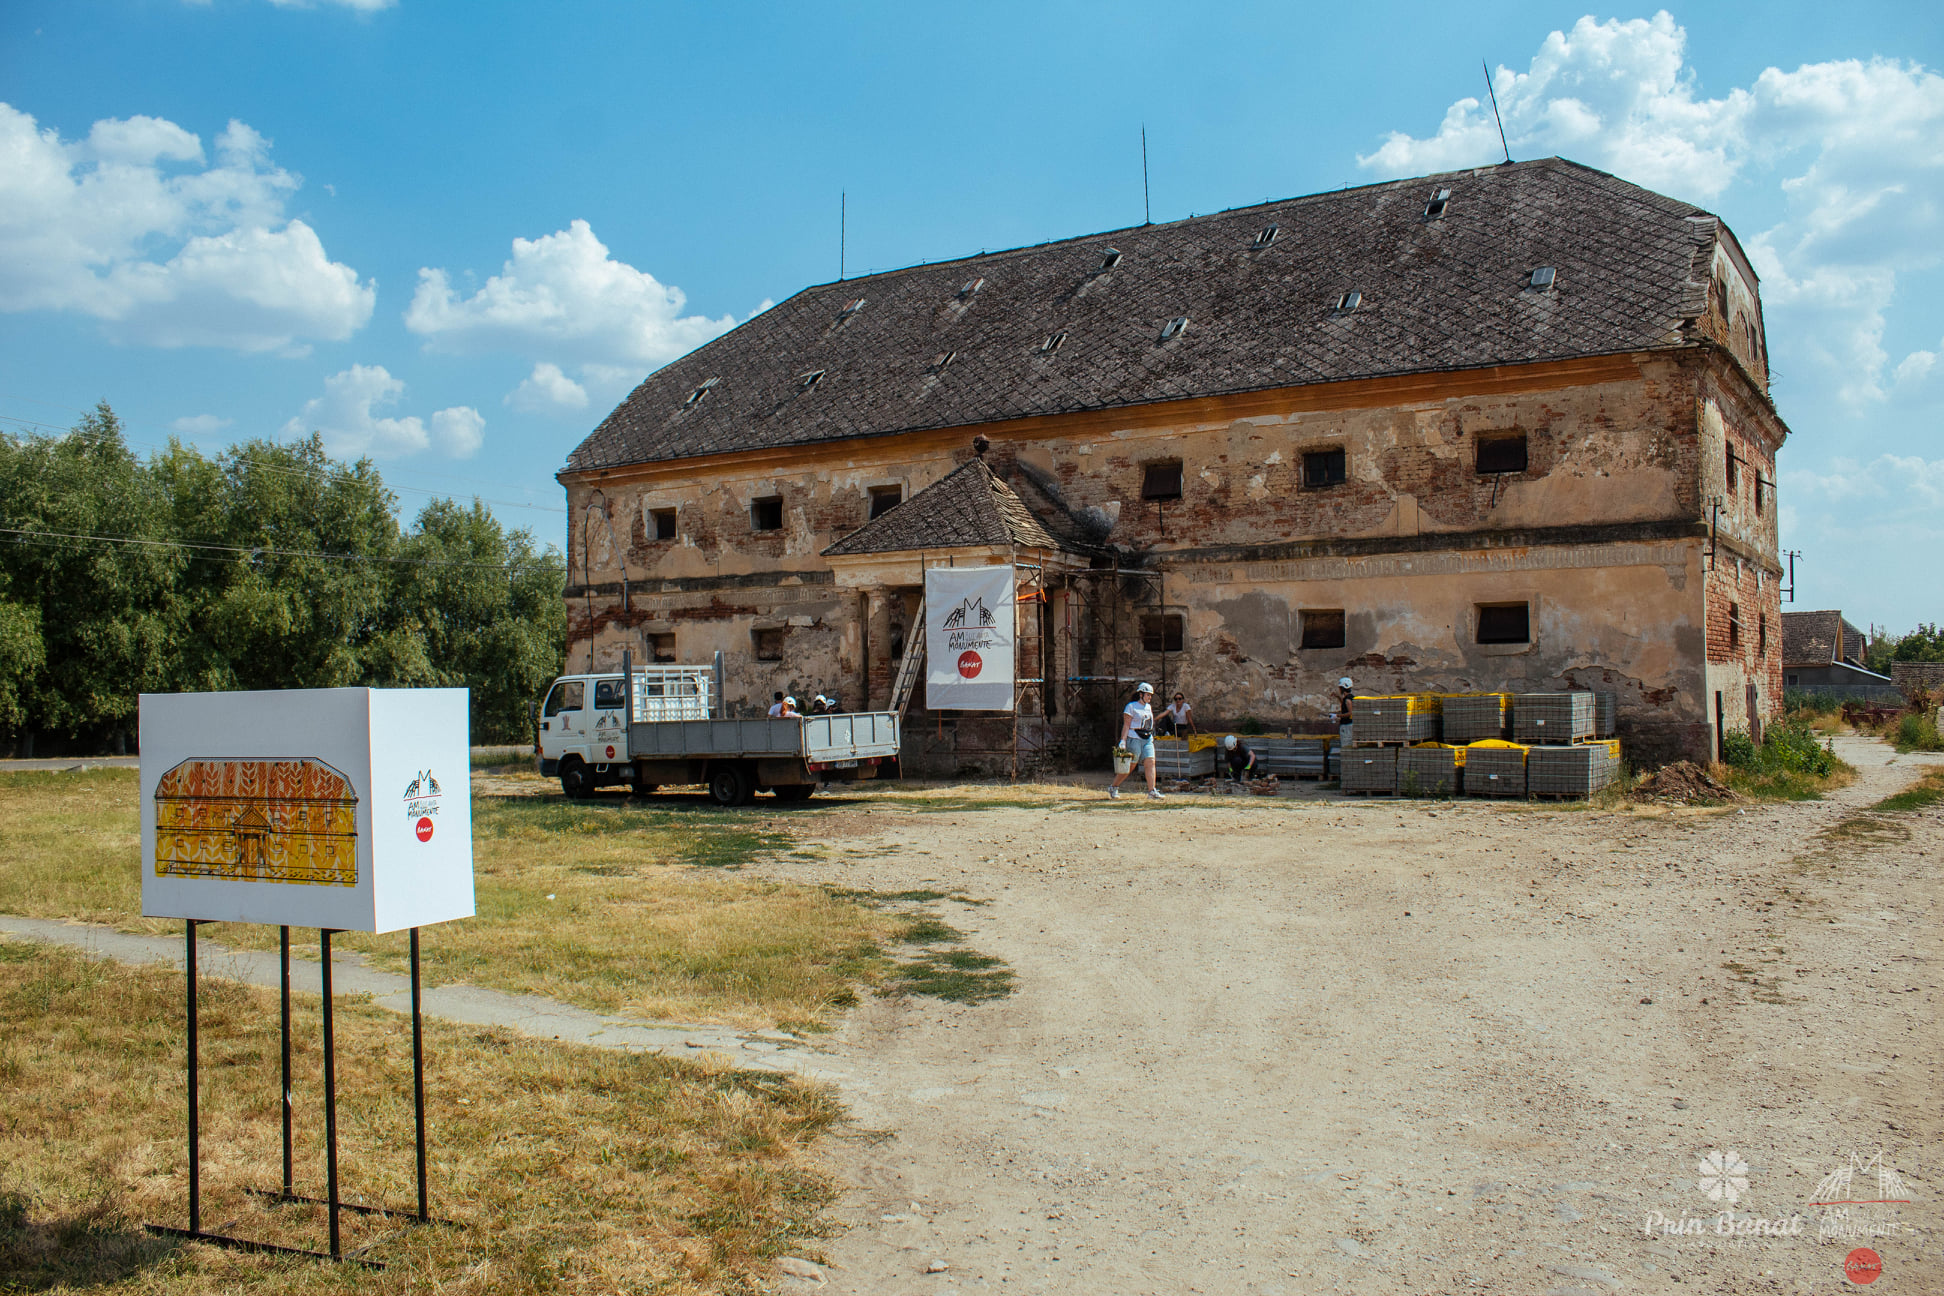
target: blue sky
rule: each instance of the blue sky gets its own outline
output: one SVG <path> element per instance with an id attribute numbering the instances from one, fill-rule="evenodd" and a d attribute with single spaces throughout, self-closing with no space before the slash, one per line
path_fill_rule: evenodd
<path id="1" fill-rule="evenodd" d="M 434 493 L 480 494 L 507 520 L 554 538 L 563 519 L 552 471 L 640 376 L 776 299 L 837 275 L 838 194 L 849 191 L 849 267 L 855 273 L 1118 227 L 1142 219 L 1139 129 L 1147 124 L 1155 220 L 1494 159 L 1498 136 L 1476 102 L 1491 63 L 1517 158 L 1560 153 L 1720 212 L 1750 249 L 1763 276 L 1777 403 L 1794 431 L 1781 468 L 1784 545 L 1804 550 L 1797 607 L 1832 607 L 1897 628 L 1944 617 L 1944 266 L 1944 6 L 1747 4 L 1591 11 L 1562 5 L 892 5 L 510 4 L 383 0 L 14 0 L 0 9 L 0 419 L 61 427 L 105 396 L 145 449 L 178 434 L 211 451 L 237 438 L 319 428 L 338 454 L 371 453 L 412 511 Z"/>

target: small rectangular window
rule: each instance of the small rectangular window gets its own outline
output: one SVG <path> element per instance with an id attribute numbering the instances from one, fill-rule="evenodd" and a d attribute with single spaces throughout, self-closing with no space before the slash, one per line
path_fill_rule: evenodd
<path id="1" fill-rule="evenodd" d="M 1556 283 L 1556 271 L 1554 266 L 1541 266 L 1534 269 L 1531 273 L 1529 282 L 1531 288 L 1541 291 L 1550 290 Z"/>
<path id="2" fill-rule="evenodd" d="M 1522 602 L 1510 604 L 1480 605 L 1478 609 L 1476 642 L 1480 644 L 1513 644 L 1530 642 L 1529 604 Z"/>
<path id="3" fill-rule="evenodd" d="M 889 485 L 869 487 L 869 518 L 874 519 L 888 512 L 902 502 L 902 485 Z"/>
<path id="4" fill-rule="evenodd" d="M 780 495 L 751 499 L 751 523 L 753 531 L 762 532 L 782 530 L 783 524 L 783 503 Z"/>
<path id="5" fill-rule="evenodd" d="M 1145 465 L 1142 495 L 1143 500 L 1173 500 L 1182 498 L 1183 466 L 1180 460 L 1153 462 Z"/>
<path id="6" fill-rule="evenodd" d="M 1476 470 L 1479 475 L 1524 473 L 1528 465 L 1527 439 L 1524 434 L 1481 437 L 1477 440 Z"/>
<path id="7" fill-rule="evenodd" d="M 752 638 L 754 655 L 757 661 L 782 661 L 784 654 L 784 642 L 785 630 L 781 627 L 759 628 L 752 630 Z"/>
<path id="8" fill-rule="evenodd" d="M 621 709 L 624 704 L 623 682 L 619 679 L 607 680 L 596 680 L 595 693 L 595 709 L 600 710 Z"/>
<path id="9" fill-rule="evenodd" d="M 1346 480 L 1346 452 L 1341 447 L 1309 452 L 1303 454 L 1303 486 L 1307 488 L 1319 488 L 1341 483 Z"/>
<path id="10" fill-rule="evenodd" d="M 1758 613 L 1758 658 L 1766 658 L 1768 633 L 1765 613 Z"/>
<path id="11" fill-rule="evenodd" d="M 577 711 L 583 709 L 584 685 L 583 681 L 562 681 L 557 683 L 549 695 L 543 709 L 543 716 L 551 717 L 563 711 Z"/>
<path id="12" fill-rule="evenodd" d="M 1345 613 L 1343 609 L 1306 609 L 1301 612 L 1301 648 L 1306 649 L 1322 649 L 1343 648 L 1346 644 Z"/>
<path id="13" fill-rule="evenodd" d="M 1731 492 L 1736 490 L 1738 486 L 1738 469 L 1739 463 L 1732 441 L 1726 446 L 1725 463 L 1725 479 L 1727 489 Z"/>
<path id="14" fill-rule="evenodd" d="M 672 508 L 650 510 L 650 538 L 655 541 L 666 541 L 675 539 L 677 534 L 677 510 Z"/>
<path id="15" fill-rule="evenodd" d="M 1755 513 L 1758 517 L 1763 514 L 1765 498 L 1765 483 L 1758 469 L 1754 482 L 1753 504 Z"/>
<path id="16" fill-rule="evenodd" d="M 1148 614 L 1141 617 L 1143 651 L 1155 653 L 1181 652 L 1183 647 L 1184 618 L 1179 614 Z"/>
<path id="17" fill-rule="evenodd" d="M 1740 640 L 1740 619 L 1738 603 L 1731 602 L 1729 606 L 1728 621 L 1728 641 L 1731 648 L 1738 647 Z"/>

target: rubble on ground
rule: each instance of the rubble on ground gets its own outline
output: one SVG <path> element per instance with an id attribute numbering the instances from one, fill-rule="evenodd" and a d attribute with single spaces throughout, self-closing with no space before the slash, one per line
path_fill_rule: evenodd
<path id="1" fill-rule="evenodd" d="M 1276 776 L 1272 775 L 1261 779 L 1235 780 L 1213 776 L 1195 779 L 1179 779 L 1168 782 L 1165 790 L 1171 794 L 1246 794 L 1264 796 L 1279 795 L 1282 781 Z"/>
<path id="2" fill-rule="evenodd" d="M 1691 761 L 1684 760 L 1673 763 L 1643 777 L 1632 791 L 1632 799 L 1638 802 L 1656 802 L 1679 805 L 1698 803 L 1722 803 L 1742 800 L 1740 795 L 1715 778 L 1705 769 Z"/>

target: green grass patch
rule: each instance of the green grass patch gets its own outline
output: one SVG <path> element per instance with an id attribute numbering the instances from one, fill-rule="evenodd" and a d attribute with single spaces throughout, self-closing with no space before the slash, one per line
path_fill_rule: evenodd
<path id="1" fill-rule="evenodd" d="M 1726 765 L 1722 781 L 1733 790 L 1752 800 L 1771 801 L 1819 801 L 1829 790 L 1846 785 L 1854 780 L 1854 772 L 1848 765 L 1830 776 L 1821 776 L 1803 771 L 1782 769 L 1761 771 Z"/>
<path id="2" fill-rule="evenodd" d="M 1900 719 L 1894 733 L 1891 737 L 1893 744 L 1900 753 L 1944 751 L 1944 735 L 1940 732 L 1933 716 L 1916 712 L 1907 712 Z"/>
<path id="3" fill-rule="evenodd" d="M 893 986 L 904 991 L 956 1002 L 974 1004 L 1008 996 L 1014 987 L 1015 975 L 1000 959 L 963 949 L 933 950 L 916 959 L 901 965 L 893 977 Z"/>
<path id="4" fill-rule="evenodd" d="M 1877 803 L 1871 809 L 1875 811 L 1904 812 L 1919 810 L 1932 806 L 1944 799 L 1944 768 L 1935 768 L 1930 770 L 1907 788 Z"/>

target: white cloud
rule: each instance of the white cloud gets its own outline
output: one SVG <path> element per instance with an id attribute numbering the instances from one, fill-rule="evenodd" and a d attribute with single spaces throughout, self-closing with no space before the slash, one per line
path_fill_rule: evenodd
<path id="1" fill-rule="evenodd" d="M 326 379 L 324 395 L 306 402 L 300 415 L 284 424 L 283 434 L 294 437 L 320 432 L 328 452 L 337 457 L 394 457 L 426 451 L 436 440 L 441 452 L 452 458 L 469 458 L 482 445 L 485 422 L 477 410 L 467 406 L 451 407 L 432 413 L 430 433 L 420 417 L 379 416 L 373 410 L 397 405 L 406 387 L 382 366 L 355 365 Z"/>
<path id="2" fill-rule="evenodd" d="M 586 388 L 566 376 L 558 366 L 549 362 L 538 362 L 530 376 L 504 398 L 506 404 L 528 412 L 543 412 L 584 409 L 589 401 Z"/>
<path id="3" fill-rule="evenodd" d="M 180 417 L 172 421 L 171 428 L 176 432 L 193 438 L 200 437 L 213 436 L 232 425 L 233 419 L 207 414 Z"/>
<path id="4" fill-rule="evenodd" d="M 468 298 L 455 293 L 445 269 L 421 268 L 417 290 L 404 318 L 407 327 L 425 339 L 428 347 L 455 352 L 504 351 L 551 354 L 558 362 L 628 367 L 637 378 L 729 329 L 736 321 L 681 314 L 687 300 L 682 291 L 611 257 L 585 220 L 574 220 L 568 228 L 533 240 L 516 238 L 502 270 Z"/>
<path id="5" fill-rule="evenodd" d="M 249 352 L 302 350 L 313 340 L 343 340 L 370 319 L 376 287 L 328 256 L 311 226 L 286 216 L 285 204 L 302 182 L 270 162 L 268 140 L 235 120 L 216 138 L 212 166 L 198 136 L 169 121 L 145 116 L 97 121 L 84 141 L 64 142 L 55 130 L 40 130 L 34 118 L 0 102 L 0 311 L 55 310 L 94 316 L 118 340 L 161 346 L 209 345 Z"/>

